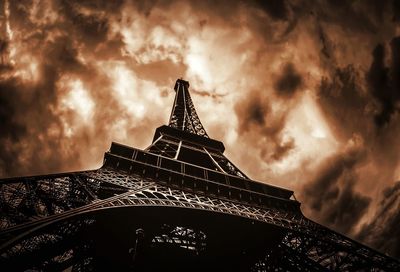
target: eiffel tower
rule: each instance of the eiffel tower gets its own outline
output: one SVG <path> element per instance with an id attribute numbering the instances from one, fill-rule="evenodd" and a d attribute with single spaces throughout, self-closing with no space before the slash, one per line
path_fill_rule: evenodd
<path id="1" fill-rule="evenodd" d="M 4 179 L 0 181 L 1 224 L 0 241 L 0 271 L 400 271 L 400 265 L 398 261 L 365 246 L 308 219 L 301 212 L 299 202 L 295 200 L 292 191 L 252 180 L 224 156 L 224 144 L 209 137 L 199 119 L 190 96 L 188 82 L 178 78 L 174 88 L 176 94 L 168 126 L 164 125 L 156 129 L 152 143 L 145 151 L 113 142 L 109 150 L 105 153 L 103 166 L 96 170 L 48 175 Z"/>

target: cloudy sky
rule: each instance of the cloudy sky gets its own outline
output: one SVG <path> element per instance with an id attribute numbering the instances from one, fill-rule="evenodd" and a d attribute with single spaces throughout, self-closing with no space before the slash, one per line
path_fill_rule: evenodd
<path id="1" fill-rule="evenodd" d="M 102 163 L 103 154 L 113 141 L 141 148 L 149 145 L 156 127 L 167 123 L 174 97 L 173 85 L 176 79 L 182 77 L 190 82 L 192 98 L 202 122 L 210 136 L 225 143 L 227 156 L 248 175 L 255 179 L 294 190 L 306 216 L 393 256 L 400 257 L 400 59 L 400 6 L 398 1 L 309 1 L 303 0 L 283 1 L 97 1 L 41 0 L 11 1 L 1 0 L 0 8 L 0 177 L 40 174 L 98 168 Z"/>

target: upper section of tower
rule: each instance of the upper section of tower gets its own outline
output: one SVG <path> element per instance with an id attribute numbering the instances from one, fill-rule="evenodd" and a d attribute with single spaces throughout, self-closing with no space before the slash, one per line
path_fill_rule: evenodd
<path id="1" fill-rule="evenodd" d="M 175 84 L 174 89 L 176 93 L 174 103 L 173 105 L 169 122 L 169 126 L 174 128 L 204 137 L 209 138 L 197 114 L 190 96 L 189 90 L 189 82 L 182 79 L 178 79 Z"/>
<path id="2" fill-rule="evenodd" d="M 130 172 L 138 171 L 150 177 L 155 177 L 162 182 L 167 182 L 186 189 L 216 195 L 224 195 L 229 198 L 254 200 L 258 197 L 264 198 L 267 203 L 271 202 L 289 205 L 298 210 L 299 202 L 291 201 L 292 191 L 252 180 L 229 160 L 224 154 L 225 147 L 222 142 L 209 137 L 199 119 L 189 93 L 189 82 L 178 78 L 174 87 L 176 93 L 168 125 L 161 126 L 156 129 L 152 143 L 144 151 L 115 143 L 111 146 L 110 151 L 105 154 L 104 166 Z M 259 200 L 260 204 L 264 200 Z"/>
<path id="3" fill-rule="evenodd" d="M 209 137 L 200 121 L 195 109 L 189 93 L 189 82 L 182 79 L 178 79 L 175 84 L 174 89 L 176 93 L 168 126 L 162 126 L 156 129 L 152 144 L 147 150 L 151 153 L 174 159 L 180 161 L 209 169 L 247 179 L 246 175 L 230 162 L 223 154 L 225 148 L 222 142 Z"/>

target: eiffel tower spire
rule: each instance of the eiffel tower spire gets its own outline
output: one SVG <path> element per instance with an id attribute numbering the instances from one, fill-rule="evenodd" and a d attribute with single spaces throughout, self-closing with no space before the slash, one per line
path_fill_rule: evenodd
<path id="1" fill-rule="evenodd" d="M 193 104 L 189 91 L 189 82 L 182 79 L 178 79 L 175 84 L 174 89 L 176 93 L 174 103 L 173 105 L 169 122 L 169 126 L 178 129 L 202 136 L 207 138 L 209 137 L 200 121 Z"/>

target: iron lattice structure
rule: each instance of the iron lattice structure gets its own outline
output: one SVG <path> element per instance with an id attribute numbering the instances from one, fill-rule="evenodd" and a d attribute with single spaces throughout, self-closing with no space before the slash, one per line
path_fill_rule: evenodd
<path id="1" fill-rule="evenodd" d="M 189 83 L 179 78 L 175 85 L 176 94 L 169 125 L 157 128 L 152 144 L 144 151 L 112 142 L 110 150 L 105 153 L 103 166 L 96 170 L 40 176 L 3 179 L 0 183 L 0 243 L 0 271 L 96 271 L 103 270 L 126 271 L 156 271 L 160 270 L 183 271 L 216 271 L 400 271 L 400 262 L 373 250 L 306 218 L 301 212 L 299 202 L 294 199 L 292 191 L 251 180 L 223 155 L 224 145 L 208 136 L 198 117 L 189 93 Z"/>

